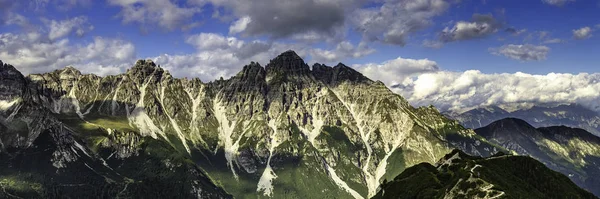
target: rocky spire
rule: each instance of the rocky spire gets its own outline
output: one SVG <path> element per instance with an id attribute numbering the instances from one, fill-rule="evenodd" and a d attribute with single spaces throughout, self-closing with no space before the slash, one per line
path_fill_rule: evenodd
<path id="1" fill-rule="evenodd" d="M 127 71 L 128 73 L 132 73 L 151 74 L 157 67 L 160 68 L 160 67 L 155 64 L 152 60 L 148 59 L 149 60 L 138 60 L 132 68 Z"/>
<path id="2" fill-rule="evenodd" d="M 232 89 L 238 92 L 245 92 L 249 91 L 256 90 L 263 93 L 266 85 L 265 79 L 266 75 L 265 69 L 256 62 L 252 62 L 248 65 L 244 66 L 242 70 L 235 76 L 229 80 L 229 84 L 230 90 Z"/>
<path id="3" fill-rule="evenodd" d="M 241 81 L 247 82 L 251 82 L 264 81 L 264 80 L 266 73 L 265 69 L 258 63 L 256 62 L 251 62 L 250 64 L 243 67 L 242 71 L 239 72 L 234 78 L 238 79 Z"/>
<path id="4" fill-rule="evenodd" d="M 138 83 L 143 83 L 148 77 L 153 76 L 155 77 L 154 81 L 158 81 L 162 78 L 164 71 L 161 67 L 155 64 L 152 60 L 148 59 L 149 60 L 138 60 L 134 66 L 130 69 L 127 70 L 127 74 Z"/>
<path id="5" fill-rule="evenodd" d="M 334 67 L 333 68 L 333 72 L 332 83 L 336 83 L 344 81 L 350 81 L 356 83 L 368 82 L 372 82 L 372 81 L 359 72 L 350 67 L 347 66 L 341 63 L 339 63 Z"/>
<path id="6" fill-rule="evenodd" d="M 300 56 L 298 56 L 294 51 L 290 50 L 281 54 L 274 59 L 270 60 L 270 63 L 266 65 L 266 70 L 267 74 L 274 73 L 278 74 L 291 75 L 305 75 L 310 73 L 309 67 Z"/>
<path id="7" fill-rule="evenodd" d="M 55 71 L 58 73 L 60 79 L 63 80 L 68 80 L 73 81 L 79 78 L 80 75 L 81 77 L 81 72 L 75 68 L 71 66 L 68 66 L 61 70 L 60 70 Z"/>
<path id="8" fill-rule="evenodd" d="M 323 64 L 317 63 L 313 65 L 312 72 L 316 79 L 326 84 L 333 85 L 338 84 L 345 81 L 349 81 L 355 83 L 368 83 L 372 82 L 372 81 L 357 71 L 352 68 L 345 65 L 341 63 L 338 64 L 334 67 L 330 67 Z"/>
<path id="9" fill-rule="evenodd" d="M 16 68 L 9 64 L 3 63 L 0 59 L 0 100 L 12 100 L 16 97 L 22 96 L 25 91 L 24 89 L 26 85 L 26 81 L 24 77 Z"/>
<path id="10" fill-rule="evenodd" d="M 314 75 L 317 80 L 321 81 L 326 84 L 330 84 L 332 80 L 333 72 L 333 68 L 323 64 L 315 63 L 312 67 L 312 71 L 313 77 Z"/>

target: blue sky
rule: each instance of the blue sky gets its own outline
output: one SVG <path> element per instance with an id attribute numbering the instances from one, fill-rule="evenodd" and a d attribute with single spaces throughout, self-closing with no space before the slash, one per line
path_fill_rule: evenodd
<path id="1" fill-rule="evenodd" d="M 259 0 L 255 1 L 235 0 L 48 0 L 24 1 L 0 0 L 0 60 L 14 65 L 25 74 L 50 71 L 71 65 L 87 73 L 105 75 L 121 73 L 133 65 L 136 59 L 152 59 L 179 77 L 199 77 L 204 81 L 233 75 L 252 60 L 264 65 L 273 57 L 288 49 L 296 50 L 310 64 L 317 62 L 333 65 L 339 62 L 352 66 L 371 78 L 380 80 L 390 86 L 394 85 L 412 89 L 395 90 L 413 101 L 420 101 L 413 96 L 432 97 L 438 100 L 426 102 L 444 105 L 455 103 L 444 94 L 449 91 L 460 92 L 455 88 L 436 87 L 436 91 L 415 94 L 414 90 L 428 78 L 435 77 L 429 85 L 444 81 L 441 75 L 458 77 L 472 75 L 471 69 L 481 73 L 468 81 L 474 89 L 479 87 L 476 80 L 500 81 L 497 76 L 506 73 L 516 78 L 512 88 L 499 98 L 500 102 L 512 103 L 510 95 L 520 88 L 519 82 L 527 82 L 515 72 L 522 72 L 542 82 L 553 76 L 548 74 L 557 73 L 568 77 L 564 83 L 580 82 L 582 78 L 593 83 L 598 69 L 600 46 L 600 0 L 368 0 Z M 468 106 L 486 104 L 492 90 L 485 92 L 480 88 L 474 95 L 486 96 Z M 567 89 L 587 88 L 591 84 L 581 84 Z M 575 102 L 586 103 L 584 94 L 581 99 L 576 97 Z M 577 76 L 590 72 L 593 77 Z M 527 84 L 524 90 L 533 89 Z M 547 98 L 531 99 L 541 101 Z M 559 101 L 566 99 L 549 99 Z"/>
<path id="2" fill-rule="evenodd" d="M 565 1 L 561 6 L 559 1 L 554 5 L 537 0 L 523 1 L 514 0 L 498 1 L 465 0 L 458 2 L 448 2 L 448 7 L 435 16 L 426 19 L 432 23 L 421 29 L 406 36 L 407 41 L 404 46 L 375 41 L 367 44 L 375 52 L 359 57 L 342 57 L 338 61 L 350 64 L 378 63 L 398 57 L 435 60 L 442 69 L 453 71 L 461 71 L 475 69 L 488 73 L 513 72 L 519 71 L 536 74 L 545 74 L 551 72 L 571 73 L 586 72 L 596 72 L 600 57 L 594 56 L 594 52 L 600 52 L 599 37 L 592 36 L 600 23 L 600 9 L 599 2 L 594 0 Z M 228 34 L 230 26 L 237 17 L 233 14 L 220 19 L 214 17 L 215 10 L 225 14 L 232 9 L 225 6 L 215 5 L 208 3 L 202 5 L 185 1 L 170 1 L 173 5 L 183 8 L 193 7 L 200 10 L 185 20 L 190 23 L 200 23 L 197 27 L 186 30 L 166 28 L 147 18 L 145 23 L 123 21 L 124 17 L 120 15 L 125 7 L 117 5 L 116 0 L 102 1 L 82 1 L 78 4 L 73 1 L 54 1 L 47 0 L 29 4 L 14 2 L 10 11 L 23 16 L 34 26 L 40 26 L 34 31 L 45 32 L 43 18 L 53 20 L 68 20 L 78 16 L 86 16 L 88 24 L 94 27 L 83 36 L 71 34 L 67 36 L 71 43 L 84 45 L 98 36 L 105 38 L 115 38 L 130 42 L 135 46 L 135 57 L 140 58 L 154 57 L 163 54 L 193 54 L 197 49 L 184 42 L 187 36 L 203 33 L 216 33 L 225 36 L 233 36 L 246 41 L 259 40 L 295 43 L 300 42 L 287 38 L 271 38 L 269 34 L 247 35 Z M 458 21 L 469 21 L 474 13 L 490 14 L 503 25 L 494 32 L 484 37 L 447 43 L 439 49 L 427 48 L 422 45 L 424 40 L 434 40 L 445 27 L 450 27 Z M 495 48 L 509 44 L 522 44 L 543 45 L 551 48 L 543 60 L 523 61 L 511 59 L 490 53 L 489 48 Z M 344 39 L 356 45 L 363 40 L 360 33 L 352 30 L 353 26 L 347 27 Z M 18 34 L 28 31 L 32 31 L 15 24 L 1 26 L 1 32 Z M 589 26 L 592 30 L 589 38 L 580 40 L 574 39 L 573 30 Z M 547 32 L 549 37 L 564 41 L 554 44 L 545 44 L 538 38 L 541 31 Z M 335 42 L 320 41 L 309 46 L 333 49 L 337 46 Z M 356 9 L 369 7 L 378 8 L 383 2 L 372 2 L 359 5 Z M 516 36 L 504 31 L 507 27 L 526 31 Z M 147 2 L 141 0 L 134 6 L 143 7 Z M 306 55 L 309 61 L 320 61 L 310 59 L 310 55 Z"/>

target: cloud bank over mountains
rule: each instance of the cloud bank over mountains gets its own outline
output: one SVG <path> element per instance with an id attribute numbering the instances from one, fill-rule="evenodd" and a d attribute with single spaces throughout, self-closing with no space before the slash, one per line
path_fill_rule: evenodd
<path id="1" fill-rule="evenodd" d="M 515 105 L 542 104 L 558 104 L 577 103 L 600 112 L 600 73 L 581 73 L 577 74 L 561 73 L 551 73 L 543 75 L 536 75 L 519 72 L 513 73 L 502 73 L 486 74 L 476 70 L 469 70 L 462 72 L 447 71 L 439 69 L 436 62 L 425 59 L 418 60 L 398 58 L 378 64 L 354 65 L 357 69 L 370 78 L 382 81 L 394 91 L 404 97 L 415 106 L 424 106 L 433 105 L 443 111 L 455 111 L 459 112 L 474 108 L 485 106 L 506 104 Z"/>
<path id="2" fill-rule="evenodd" d="M 36 33 L 20 34 L 4 33 L 0 35 L 0 59 L 4 62 L 14 65 L 22 72 L 26 74 L 44 72 L 62 68 L 66 66 L 76 66 L 81 70 L 86 72 L 101 75 L 113 74 L 118 73 L 131 66 L 136 59 L 135 48 L 133 44 L 123 40 L 98 37 L 94 37 L 93 40 L 85 45 L 75 45 L 67 38 L 58 39 L 57 37 Z M 51 31 L 50 35 L 54 35 Z"/>

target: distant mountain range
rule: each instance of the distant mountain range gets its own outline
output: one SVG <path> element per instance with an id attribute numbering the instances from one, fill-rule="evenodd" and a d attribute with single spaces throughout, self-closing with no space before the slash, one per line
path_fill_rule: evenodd
<path id="1" fill-rule="evenodd" d="M 504 135 L 517 137 L 530 131 L 521 132 L 521 127 L 510 129 L 499 135 L 495 133 L 504 129 L 496 127 L 473 131 L 444 116 L 433 107 L 413 107 L 402 97 L 389 90 L 383 83 L 369 79 L 353 69 L 341 63 L 333 67 L 317 64 L 310 67 L 294 51 L 288 51 L 271 60 L 265 67 L 253 62 L 247 65 L 234 77 L 204 83 L 198 79 L 176 78 L 150 60 L 140 60 L 123 74 L 102 77 L 81 72 L 71 67 L 47 73 L 24 76 L 11 65 L 0 63 L 0 197 L 55 198 L 66 196 L 73 198 L 119 198 L 123 197 L 194 198 L 370 198 L 377 194 L 383 182 L 390 182 L 409 167 L 423 163 L 434 164 L 457 148 L 470 155 L 488 157 L 499 152 L 530 155 L 553 169 L 569 175 L 574 182 L 593 192 L 596 172 L 597 143 L 585 134 L 565 129 L 543 131 L 548 139 L 529 141 L 525 139 L 502 141 Z M 556 186 L 572 186 L 553 174 L 541 169 L 541 173 L 558 180 Z M 541 143 L 554 147 L 538 152 L 531 150 Z M 566 148 L 554 146 L 554 142 Z"/>
<path id="2" fill-rule="evenodd" d="M 511 151 L 513 151 L 517 154 L 530 156 L 543 163 L 550 168 L 566 175 L 577 184 L 584 188 L 591 191 L 597 195 L 600 195 L 600 138 L 582 129 L 559 126 L 535 128 L 523 120 L 514 118 L 507 118 L 492 123 L 485 127 L 476 129 L 475 132 L 489 141 Z"/>
<path id="3" fill-rule="evenodd" d="M 461 113 L 451 112 L 443 113 L 449 117 L 458 120 L 465 127 L 474 129 L 483 127 L 495 121 L 506 118 L 518 118 L 523 120 L 536 127 L 559 126 L 563 125 L 573 127 L 585 129 L 595 135 L 600 136 L 600 113 L 597 112 L 577 104 L 563 104 L 561 105 L 539 105 L 526 108 L 519 108 L 515 110 L 508 111 L 497 106 L 491 106 L 469 110 Z"/>

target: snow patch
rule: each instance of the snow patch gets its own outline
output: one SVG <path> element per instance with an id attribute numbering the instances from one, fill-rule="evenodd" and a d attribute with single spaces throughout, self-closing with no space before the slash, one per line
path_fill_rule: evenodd
<path id="1" fill-rule="evenodd" d="M 306 135 L 308 140 L 312 145 L 313 147 L 317 148 L 314 142 L 316 138 L 320 135 L 322 127 L 323 127 L 325 122 L 324 121 L 320 116 L 318 112 L 319 108 L 319 107 L 315 105 L 312 109 L 312 126 L 313 126 L 312 130 L 309 130 L 303 127 L 298 127 L 301 132 Z M 322 97 L 327 95 L 328 94 L 328 90 L 326 89 L 322 89 L 321 91 L 317 93 L 315 101 L 316 100 L 317 101 Z"/>
<path id="2" fill-rule="evenodd" d="M 189 128 L 190 129 L 192 134 L 198 134 L 198 137 L 202 143 L 206 145 L 206 143 L 203 139 L 199 134 L 199 130 L 197 125 L 194 125 L 198 122 L 196 120 L 198 115 L 197 110 L 204 96 L 199 92 L 195 99 L 192 93 L 187 89 L 185 89 L 185 91 L 189 97 L 192 102 L 191 117 Z"/>
<path id="3" fill-rule="evenodd" d="M 265 196 L 272 197 L 273 190 L 274 188 L 272 184 L 273 180 L 277 178 L 278 177 L 273 170 L 269 164 L 270 160 L 270 157 L 267 165 L 259 181 L 257 186 L 258 186 L 256 191 L 259 192 L 263 191 L 263 195 Z"/>
<path id="4" fill-rule="evenodd" d="M 321 131 L 322 128 L 324 124 L 324 120 L 323 120 L 320 118 L 318 118 L 317 113 L 316 111 L 313 111 L 313 121 L 312 119 L 313 126 L 312 130 L 309 130 L 303 127 L 298 127 L 300 131 L 306 135 L 309 142 L 316 148 L 315 141 L 316 138 L 320 135 Z"/>
<path id="5" fill-rule="evenodd" d="M 14 117 L 19 111 L 22 105 L 19 103 L 23 100 L 19 97 L 17 98 L 16 98 L 11 101 L 4 100 L 0 100 L 0 112 L 5 112 L 7 111 L 14 106 L 16 106 L 9 115 L 9 116 L 5 118 L 5 122 L 7 122 L 12 121 L 12 120 Z"/>
<path id="6" fill-rule="evenodd" d="M 157 133 L 162 134 L 162 131 L 155 125 L 154 124 L 151 119 L 146 113 L 143 107 L 136 107 L 131 114 L 129 120 L 139 129 L 141 134 L 143 135 L 147 135 L 155 139 L 157 139 Z"/>
<path id="7" fill-rule="evenodd" d="M 52 99 L 52 105 L 51 103 L 52 108 L 51 111 L 55 113 L 64 113 L 75 112 L 78 116 L 79 118 L 83 119 L 83 114 L 81 113 L 81 109 L 79 104 L 79 100 L 77 98 L 75 94 L 75 89 L 77 88 L 78 82 L 79 81 L 73 81 L 73 85 L 72 86 L 66 95 L 64 95 L 57 99 Z"/>
<path id="8" fill-rule="evenodd" d="M 74 144 L 78 149 L 86 155 L 86 156 L 91 157 L 87 152 L 85 149 L 85 147 L 84 147 L 79 143 L 76 141 L 75 140 Z"/>
<path id="9" fill-rule="evenodd" d="M 68 98 L 69 98 L 74 109 L 79 118 L 84 119 L 84 115 L 81 113 L 81 109 L 79 104 L 79 100 L 77 98 L 75 94 L 75 89 L 77 88 L 78 82 L 79 81 L 74 81 L 71 90 L 69 91 Z"/>
<path id="10" fill-rule="evenodd" d="M 238 151 L 237 146 L 234 146 L 232 138 L 233 132 L 235 128 L 236 122 L 234 121 L 229 121 L 226 114 L 226 109 L 216 97 L 213 101 L 214 113 L 219 125 L 218 129 L 219 133 L 218 137 L 219 137 L 220 141 L 223 145 L 226 159 L 231 170 L 237 181 L 238 177 L 233 166 L 233 162 L 237 156 Z"/>
<path id="11" fill-rule="evenodd" d="M 314 141 L 319 135 L 324 124 L 324 121 L 320 119 L 313 119 L 313 125 L 314 127 L 310 133 L 309 132 L 308 139 L 313 145 L 314 147 Z"/>
<path id="12" fill-rule="evenodd" d="M 273 130 L 273 134 L 270 137 L 270 141 L 269 156 L 267 161 L 267 165 L 259 181 L 258 186 L 256 191 L 259 192 L 263 191 L 263 195 L 270 197 L 272 197 L 273 190 L 273 186 L 272 184 L 273 180 L 277 178 L 277 176 L 273 170 L 270 165 L 270 162 L 276 147 L 280 144 L 281 144 L 277 137 L 278 131 L 277 132 L 276 120 L 274 119 L 269 121 L 268 126 Z"/>
<path id="13" fill-rule="evenodd" d="M 162 130 L 155 125 L 151 119 L 147 114 L 144 108 L 144 99 L 146 92 L 146 88 L 150 82 L 150 79 L 139 89 L 141 93 L 140 98 L 136 106 L 132 112 L 128 117 L 129 121 L 133 124 L 139 128 L 141 135 L 148 135 L 157 140 L 157 134 L 161 135 L 163 138 L 167 139 Z"/>
<path id="14" fill-rule="evenodd" d="M 20 102 L 21 102 L 22 99 L 18 97 L 11 101 L 7 100 L 0 100 L 0 111 L 6 111 L 16 104 Z"/>
<path id="15" fill-rule="evenodd" d="M 116 90 L 115 88 L 115 93 L 112 98 L 111 103 L 111 115 L 114 116 L 116 115 L 116 110 L 118 106 L 117 100 L 118 94 L 121 88 L 120 86 L 117 86 Z"/>

